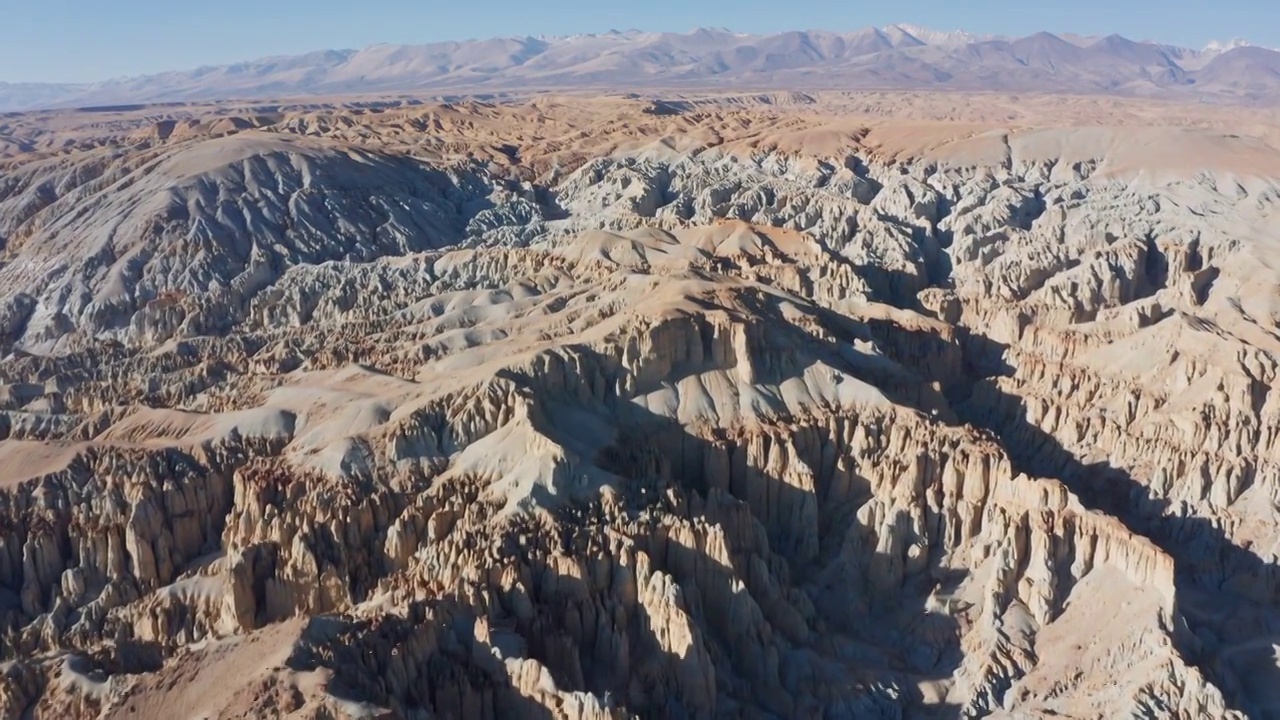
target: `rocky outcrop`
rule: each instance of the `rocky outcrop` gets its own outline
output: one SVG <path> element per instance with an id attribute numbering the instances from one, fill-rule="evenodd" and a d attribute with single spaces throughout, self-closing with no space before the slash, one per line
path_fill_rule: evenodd
<path id="1" fill-rule="evenodd" d="M 638 123 L 676 123 L 681 141 L 614 143 L 598 154 L 532 138 L 530 152 L 496 151 L 487 134 L 508 109 L 480 106 L 340 122 L 308 114 L 227 133 L 190 128 L 107 153 L 72 143 L 65 155 L 19 162 L 0 193 L 1 296 L 0 443 L 0 706 L 8 716 L 153 716 L 177 707 L 208 716 L 619 718 L 623 717 L 1266 716 L 1276 589 L 1275 344 L 1274 284 L 1256 257 L 1276 193 L 1273 179 L 1242 176 L 1234 188 L 1115 175 L 1103 154 L 1000 136 L 1006 162 L 985 162 L 944 144 L 898 158 L 798 116 L 770 116 L 771 139 L 737 137 L 726 117 L 641 113 Z"/>

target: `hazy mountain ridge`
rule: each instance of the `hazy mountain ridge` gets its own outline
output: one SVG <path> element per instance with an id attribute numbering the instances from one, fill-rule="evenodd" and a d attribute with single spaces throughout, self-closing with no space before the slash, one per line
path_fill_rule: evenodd
<path id="1" fill-rule="evenodd" d="M 1280 97 L 1280 52 L 1235 41 L 1198 50 L 1151 42 L 1137 42 L 1115 35 L 1096 39 L 1040 33 L 1018 39 L 958 32 L 940 32 L 907 24 L 845 32 L 793 31 L 767 35 L 737 33 L 722 29 L 699 29 L 687 34 L 628 31 L 554 38 L 503 38 L 415 45 L 375 45 L 359 50 L 328 50 L 93 83 L 70 84 L 0 83 L 0 110 L 340 93 L 605 87 L 705 86 L 730 81 L 742 86 L 830 89 L 914 89 L 933 88 L 1009 91 L 1057 91 L 1193 97 L 1267 103 Z"/>

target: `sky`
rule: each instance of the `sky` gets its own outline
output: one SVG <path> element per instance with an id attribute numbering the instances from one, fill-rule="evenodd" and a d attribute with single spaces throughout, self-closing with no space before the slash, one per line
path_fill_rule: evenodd
<path id="1" fill-rule="evenodd" d="M 1150 39 L 1193 47 L 1240 37 L 1265 46 L 1280 46 L 1280 3 L 1275 0 L 911 0 L 899 3 L 880 0 L 477 0 L 419 0 L 415 2 L 376 0 L 111 0 L 0 0 L 0 82 L 84 82 L 324 49 L 358 48 L 382 42 L 412 44 L 499 36 L 558 35 L 631 29 L 684 32 L 699 27 L 722 27 L 745 33 L 816 29 L 840 31 L 907 22 L 941 30 L 962 29 L 983 34 L 1024 35 L 1042 30 L 1089 35 L 1118 33 L 1136 40 Z"/>

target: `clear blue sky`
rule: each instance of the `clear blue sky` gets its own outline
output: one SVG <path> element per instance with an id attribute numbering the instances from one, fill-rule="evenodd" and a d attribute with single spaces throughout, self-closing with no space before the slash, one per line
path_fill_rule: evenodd
<path id="1" fill-rule="evenodd" d="M 480 37 L 575 33 L 627 29 L 685 31 L 705 25 L 747 32 L 805 29 L 851 30 L 870 25 L 909 22 L 945 30 L 957 29 L 996 34 L 1026 34 L 1040 30 L 1094 34 L 1118 33 L 1136 39 L 1152 39 L 1198 47 L 1210 40 L 1244 37 L 1258 44 L 1280 47 L 1280 0 L 729 0 L 426 0 L 391 2 L 384 0 L 0 0 L 0 81 L 86 81 L 329 48 L 356 48 L 380 42 L 417 43 Z"/>

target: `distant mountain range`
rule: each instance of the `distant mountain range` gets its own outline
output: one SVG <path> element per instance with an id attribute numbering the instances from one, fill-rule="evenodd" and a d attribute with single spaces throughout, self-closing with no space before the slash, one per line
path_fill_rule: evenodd
<path id="1" fill-rule="evenodd" d="M 550 38 L 509 38 L 416 45 L 376 45 L 360 50 L 330 50 L 86 84 L 0 83 L 0 111 L 224 99 L 260 99 L 329 94 L 449 92 L 500 92 L 516 90 L 584 88 L 631 89 L 948 89 L 972 91 L 1062 92 L 1185 97 L 1204 100 L 1271 104 L 1280 101 L 1280 52 L 1236 42 L 1212 45 L 1200 50 L 1110 36 L 1095 38 L 1040 33 L 1020 38 L 1007 38 L 897 25 L 851 32 L 801 31 L 764 35 L 743 34 L 721 29 L 701 29 L 688 33 L 618 32 Z"/>

